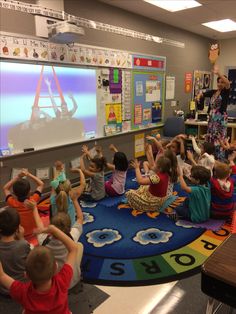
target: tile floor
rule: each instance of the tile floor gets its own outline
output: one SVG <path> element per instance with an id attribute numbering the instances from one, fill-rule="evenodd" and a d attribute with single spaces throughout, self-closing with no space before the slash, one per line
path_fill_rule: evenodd
<path id="1" fill-rule="evenodd" d="M 207 296 L 202 293 L 200 285 L 201 283 L 201 279 L 200 274 L 182 280 L 160 285 L 137 287 L 112 287 L 96 286 L 110 296 L 94 310 L 94 314 L 171 314 L 206 314 Z M 229 307 L 223 305 L 221 309 L 216 314 L 236 314 L 236 309 L 229 311 Z"/>

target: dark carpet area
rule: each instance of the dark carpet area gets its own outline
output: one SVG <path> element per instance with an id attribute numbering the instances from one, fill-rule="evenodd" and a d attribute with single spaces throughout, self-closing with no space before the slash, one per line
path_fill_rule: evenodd
<path id="1" fill-rule="evenodd" d="M 89 314 L 91 313 L 110 296 L 98 288 L 92 285 L 86 284 L 81 284 L 81 283 L 71 290 L 69 294 L 69 307 L 73 314 Z M 10 314 L 22 314 L 22 310 L 21 306 L 9 298 L 8 297 L 4 297 L 0 295 L 0 313 L 3 314 L 9 313 Z"/>

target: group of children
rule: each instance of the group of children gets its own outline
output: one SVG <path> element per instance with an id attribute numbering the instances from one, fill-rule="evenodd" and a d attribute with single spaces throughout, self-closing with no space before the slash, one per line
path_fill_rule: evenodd
<path id="1" fill-rule="evenodd" d="M 55 161 L 55 176 L 51 183 L 50 208 L 50 223 L 47 227 L 40 217 L 37 205 L 40 199 L 44 184 L 41 180 L 24 169 L 14 178 L 4 185 L 3 189 L 6 197 L 7 206 L 0 209 L 0 294 L 9 295 L 23 306 L 25 314 L 30 313 L 70 313 L 68 306 L 68 289 L 73 288 L 80 279 L 80 265 L 83 253 L 83 245 L 78 241 L 82 233 L 83 215 L 79 202 L 80 200 L 91 201 L 98 201 L 105 197 L 106 193 L 111 196 L 123 195 L 125 189 L 126 175 L 128 167 L 128 161 L 125 154 L 117 150 L 115 146 L 111 144 L 110 149 L 114 154 L 113 163 L 107 163 L 99 146 L 96 150 L 96 155 L 92 158 L 87 146 L 83 146 L 80 161 L 80 168 L 71 168 L 72 172 L 80 174 L 80 185 L 73 190 L 70 182 L 66 177 L 62 161 Z M 104 166 L 113 171 L 110 181 L 104 182 Z M 37 185 L 35 190 L 32 194 L 29 179 Z M 90 184 L 86 185 L 85 175 L 90 178 Z M 36 236 L 38 245 L 32 247 Z"/>
<path id="2" fill-rule="evenodd" d="M 134 161 L 132 165 L 135 169 L 136 177 L 138 182 L 141 186 L 136 190 L 131 190 L 126 193 L 128 201 L 133 208 L 140 211 L 159 211 L 164 209 L 163 206 L 173 192 L 174 183 L 179 182 L 181 190 L 187 193 L 184 203 L 180 206 L 176 207 L 175 215 L 179 218 L 190 220 L 195 223 L 199 223 L 207 221 L 210 217 L 215 218 L 231 218 L 234 210 L 234 191 L 236 167 L 234 162 L 236 158 L 235 143 L 229 144 L 228 140 L 222 142 L 222 147 L 227 150 L 228 159 L 219 161 L 214 158 L 214 145 L 204 141 L 199 148 L 194 137 L 181 134 L 170 141 L 162 140 L 159 135 L 155 137 L 147 136 L 146 152 L 147 160 L 143 163 L 144 175 L 142 175 L 138 161 Z M 189 141 L 191 142 L 192 151 L 186 148 Z"/>
<path id="3" fill-rule="evenodd" d="M 147 136 L 146 153 L 147 160 L 143 162 L 143 167 L 136 159 L 129 163 L 124 152 L 119 152 L 113 144 L 109 146 L 114 155 L 112 164 L 107 162 L 100 147 L 96 147 L 96 155 L 92 157 L 88 147 L 83 145 L 80 160 L 80 167 L 70 169 L 75 173 L 79 173 L 81 183 L 73 190 L 70 182 L 66 177 L 63 164 L 60 160 L 55 163 L 55 178 L 51 181 L 50 212 L 50 224 L 46 227 L 41 218 L 37 207 L 44 185 L 42 181 L 24 169 L 3 187 L 6 198 L 7 207 L 0 208 L 0 293 L 9 295 L 23 306 L 25 314 L 30 313 L 70 313 L 67 298 L 68 290 L 76 285 L 80 279 L 80 264 L 83 252 L 83 245 L 78 242 L 83 230 L 83 215 L 79 201 L 96 202 L 102 199 L 107 195 L 113 197 L 125 194 L 126 175 L 129 167 L 134 167 L 137 181 L 141 185 L 137 190 L 132 189 L 126 192 L 127 201 L 133 209 L 150 212 L 159 212 L 163 210 L 167 201 L 173 194 L 175 185 L 178 181 L 181 188 L 187 193 L 187 197 L 183 205 L 176 208 L 176 216 L 196 222 L 202 222 L 208 220 L 211 215 L 218 218 L 229 217 L 234 209 L 233 193 L 234 189 L 234 181 L 231 176 L 236 173 L 235 158 L 235 143 L 222 142 L 222 146 L 228 153 L 228 159 L 223 162 L 214 159 L 214 147 L 208 143 L 203 143 L 199 148 L 194 137 L 189 138 L 181 134 L 170 141 L 163 139 L 158 136 Z M 109 181 L 105 182 L 104 174 L 105 167 L 113 172 Z M 185 143 L 188 139 L 192 142 L 193 152 L 186 150 Z M 37 186 L 33 194 L 31 188 L 28 179 L 33 180 Z M 36 234 L 39 245 L 32 247 L 31 243 Z M 85 176 L 91 180 L 86 184 Z"/>

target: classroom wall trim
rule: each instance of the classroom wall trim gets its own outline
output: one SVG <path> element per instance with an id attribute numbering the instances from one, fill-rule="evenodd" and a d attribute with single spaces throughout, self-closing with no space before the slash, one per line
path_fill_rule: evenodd
<path id="1" fill-rule="evenodd" d="M 81 27 L 95 29 L 99 31 L 103 31 L 113 33 L 120 35 L 139 39 L 153 42 L 159 44 L 164 44 L 181 48 L 185 48 L 185 43 L 171 39 L 159 37 L 154 35 L 148 34 L 130 29 L 120 27 L 87 19 L 75 16 L 67 13 L 63 11 L 59 11 L 52 9 L 42 7 L 38 5 L 30 4 L 17 1 L 9 0 L 0 0 L 0 8 L 9 9 L 31 14 L 40 15 L 67 21 Z"/>
<path id="2" fill-rule="evenodd" d="M 5 32 L 0 32 L 0 41 L 1 43 L 0 58 L 33 61 L 38 62 L 40 61 L 45 62 L 84 66 L 107 67 L 111 67 L 129 69 L 136 68 L 150 70 L 166 71 L 166 57 L 148 54 L 142 55 L 129 51 L 108 48 L 81 44 L 74 44 L 71 46 L 60 44 L 51 43 L 47 40 L 41 39 L 37 37 Z M 145 66 L 138 66 L 138 61 L 142 62 L 146 61 Z"/>

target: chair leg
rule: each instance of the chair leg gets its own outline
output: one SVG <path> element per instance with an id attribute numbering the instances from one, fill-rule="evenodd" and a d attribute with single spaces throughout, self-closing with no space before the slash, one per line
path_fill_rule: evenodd
<path id="1" fill-rule="evenodd" d="M 215 301 L 214 298 L 209 298 L 208 301 L 206 310 L 206 314 L 213 314 L 214 305 Z"/>

